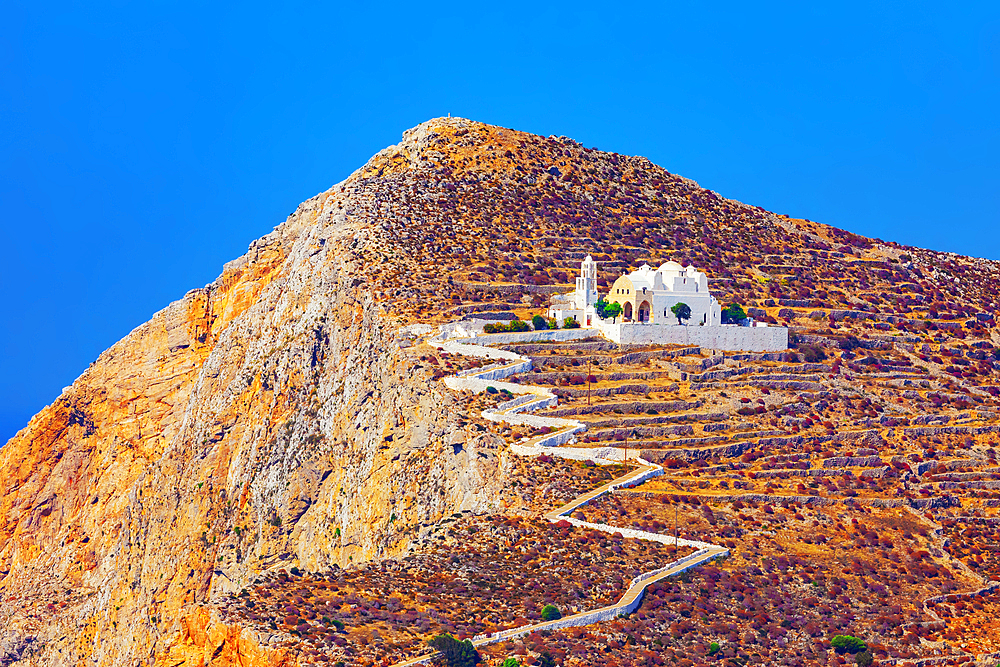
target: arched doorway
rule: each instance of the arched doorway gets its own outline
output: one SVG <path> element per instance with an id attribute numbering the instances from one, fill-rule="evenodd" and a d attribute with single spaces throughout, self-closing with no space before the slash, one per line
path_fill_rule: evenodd
<path id="1" fill-rule="evenodd" d="M 651 304 L 647 301 L 643 301 L 638 308 L 638 322 L 649 322 L 650 318 Z"/>
<path id="2" fill-rule="evenodd" d="M 625 303 L 623 311 L 623 318 L 627 321 L 631 320 L 633 312 L 631 303 Z"/>

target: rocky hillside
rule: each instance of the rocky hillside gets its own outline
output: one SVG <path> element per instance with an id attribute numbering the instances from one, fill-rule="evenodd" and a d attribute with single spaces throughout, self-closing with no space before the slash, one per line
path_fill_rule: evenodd
<path id="1" fill-rule="evenodd" d="M 0 665 L 297 664 L 307 658 L 295 644 L 265 644 L 221 612 L 221 603 L 265 574 L 294 567 L 313 572 L 352 568 L 413 551 L 443 519 L 465 510 L 491 514 L 519 501 L 508 490 L 519 469 L 505 445 L 514 433 L 480 423 L 478 400 L 454 394 L 436 380 L 447 371 L 439 358 L 412 352 L 399 329 L 418 322 L 442 323 L 468 313 L 543 305 L 551 292 L 568 290 L 582 254 L 601 260 L 605 286 L 619 269 L 674 259 L 706 269 L 721 301 L 738 300 L 760 319 L 791 324 L 811 335 L 935 334 L 948 342 L 921 353 L 945 375 L 944 393 L 968 405 L 991 405 L 998 391 L 992 344 L 998 273 L 994 262 L 898 246 L 730 201 L 643 159 L 591 150 L 567 138 L 546 138 L 455 118 L 431 120 L 405 133 L 402 142 L 379 153 L 347 180 L 309 200 L 204 288 L 193 290 L 103 353 L 77 381 L 0 450 Z"/>

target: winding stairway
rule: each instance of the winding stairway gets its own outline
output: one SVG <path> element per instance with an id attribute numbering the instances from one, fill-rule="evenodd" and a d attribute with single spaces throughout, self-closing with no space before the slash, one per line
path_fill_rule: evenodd
<path id="1" fill-rule="evenodd" d="M 587 428 L 578 421 L 524 413 L 556 405 L 558 397 L 545 387 L 506 382 L 504 378 L 531 370 L 532 364 L 529 359 L 514 352 L 471 343 L 471 338 L 428 342 L 445 352 L 498 360 L 495 364 L 444 378 L 445 385 L 456 391 L 468 390 L 479 393 L 491 387 L 497 390 L 507 390 L 518 397 L 483 412 L 485 419 L 509 424 L 552 429 L 548 433 L 511 446 L 513 453 L 526 456 L 548 455 L 577 460 L 588 460 L 604 465 L 624 462 L 623 452 L 614 448 L 582 448 L 561 446 L 573 440 L 575 434 Z M 557 620 L 542 622 L 475 637 L 471 642 L 477 647 L 545 630 L 581 626 L 609 620 L 633 612 L 640 604 L 647 588 L 654 583 L 729 554 L 728 549 L 704 542 L 677 538 L 650 532 L 583 521 L 569 516 L 578 508 L 615 489 L 637 485 L 663 473 L 662 468 L 639 457 L 636 452 L 630 452 L 627 459 L 637 464 L 638 468 L 545 514 L 544 518 L 552 522 L 566 521 L 573 525 L 610 533 L 620 533 L 625 537 L 696 548 L 695 552 L 655 570 L 637 575 L 617 603 L 594 610 L 573 614 Z M 431 654 L 398 663 L 393 667 L 407 667 L 430 662 Z M 540 332 L 533 332 L 532 339 L 538 339 Z M 496 342 L 508 342 L 506 336 Z"/>

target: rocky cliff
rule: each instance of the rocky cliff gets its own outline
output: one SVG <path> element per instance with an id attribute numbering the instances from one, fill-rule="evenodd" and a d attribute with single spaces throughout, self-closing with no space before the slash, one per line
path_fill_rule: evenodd
<path id="1" fill-rule="evenodd" d="M 402 356 L 395 336 L 401 322 L 376 301 L 364 265 L 372 256 L 362 238 L 378 224 L 356 176 L 307 202 L 205 288 L 193 290 L 106 351 L 54 403 L 43 410 L 0 451 L 0 665 L 22 656 L 26 664 L 142 664 L 198 654 L 207 634 L 228 636 L 227 649 L 246 656 L 247 664 L 279 664 L 285 659 L 213 621 L 199 604 L 246 584 L 254 574 L 279 566 L 318 569 L 394 554 L 405 548 L 416 527 L 462 508 L 487 505 L 498 481 L 498 438 L 485 432 L 466 433 L 452 395 Z"/>

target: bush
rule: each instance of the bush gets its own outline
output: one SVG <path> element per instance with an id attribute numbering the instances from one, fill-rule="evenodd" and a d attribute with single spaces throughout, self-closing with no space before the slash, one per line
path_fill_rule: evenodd
<path id="1" fill-rule="evenodd" d="M 691 309 L 686 303 L 680 302 L 671 307 L 671 311 L 676 317 L 678 321 L 678 324 L 683 324 L 685 320 L 691 319 Z"/>
<path id="2" fill-rule="evenodd" d="M 572 317 L 566 317 L 564 320 L 564 324 L 563 328 L 567 329 L 571 329 L 580 328 L 580 323 Z"/>
<path id="3" fill-rule="evenodd" d="M 544 607 L 541 612 L 541 618 L 545 621 L 550 621 L 560 619 L 562 616 L 560 610 L 556 606 L 549 604 Z"/>
<path id="4" fill-rule="evenodd" d="M 718 643 L 713 641 L 709 646 L 708 654 L 713 655 L 719 651 L 721 647 Z"/>
<path id="5" fill-rule="evenodd" d="M 521 663 L 516 659 L 512 657 L 505 659 L 503 663 L 502 662 L 502 667 L 521 667 Z"/>
<path id="6" fill-rule="evenodd" d="M 800 345 L 798 349 L 802 352 L 802 356 L 805 361 L 809 363 L 816 363 L 828 358 L 825 352 L 819 345 Z"/>
<path id="7" fill-rule="evenodd" d="M 867 650 L 867 643 L 856 637 L 848 635 L 835 635 L 831 641 L 831 645 L 837 652 L 841 654 L 845 652 L 853 654 L 857 654 Z"/>
<path id="8" fill-rule="evenodd" d="M 487 323 L 484 327 L 484 333 L 495 333 L 518 332 L 529 331 L 530 327 L 528 323 L 514 319 L 507 324 L 499 323 Z M 538 317 L 542 316 L 534 316 Z"/>
<path id="9" fill-rule="evenodd" d="M 747 319 L 746 313 L 742 306 L 736 303 L 732 303 L 722 309 L 721 313 L 722 323 L 738 323 Z"/>
<path id="10" fill-rule="evenodd" d="M 623 310 L 621 304 L 614 302 L 606 305 L 603 309 L 603 315 L 602 319 L 610 317 L 610 318 L 615 319 L 622 314 Z"/>
<path id="11" fill-rule="evenodd" d="M 860 652 L 855 655 L 855 663 L 860 667 L 869 667 L 873 664 L 874 660 L 872 652 L 868 649 Z"/>
<path id="12" fill-rule="evenodd" d="M 556 664 L 550 652 L 546 650 L 540 654 L 539 659 L 536 663 L 536 667 L 556 667 Z"/>
<path id="13" fill-rule="evenodd" d="M 549 329 L 548 321 L 544 316 L 536 314 L 532 318 L 531 322 L 533 327 L 535 331 L 541 330 L 545 330 Z"/>
<path id="14" fill-rule="evenodd" d="M 840 350 L 851 351 L 861 347 L 861 342 L 857 337 L 850 335 L 842 339 L 839 343 Z"/>
<path id="15" fill-rule="evenodd" d="M 448 667 L 473 667 L 481 662 L 481 657 L 469 640 L 460 642 L 449 634 L 443 634 L 435 637 L 427 643 L 440 653 Z"/>

